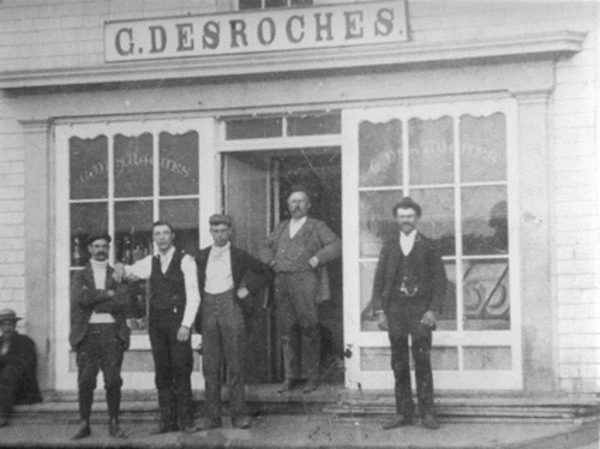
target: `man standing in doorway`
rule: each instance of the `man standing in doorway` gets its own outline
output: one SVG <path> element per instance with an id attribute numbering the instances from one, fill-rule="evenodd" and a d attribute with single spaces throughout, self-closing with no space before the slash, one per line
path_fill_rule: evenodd
<path id="1" fill-rule="evenodd" d="M 200 301 L 198 286 L 197 267 L 194 258 L 176 249 L 173 243 L 175 233 L 171 225 L 164 221 L 156 221 L 152 227 L 153 242 L 159 254 L 150 255 L 130 266 L 123 266 L 125 276 L 130 280 L 149 279 L 149 336 L 155 368 L 155 382 L 158 393 L 160 420 L 156 433 L 164 433 L 172 431 L 195 432 L 193 419 L 191 380 L 193 365 L 193 357 L 191 345 L 191 327 L 194 321 Z"/>
<path id="2" fill-rule="evenodd" d="M 221 387 L 223 360 L 226 367 L 226 375 L 229 386 L 229 402 L 232 427 L 246 428 L 251 425 L 245 401 L 244 360 L 246 334 L 244 312 L 250 312 L 252 295 L 256 293 L 273 278 L 271 269 L 245 251 L 236 247 L 230 243 L 231 230 L 231 219 L 228 215 L 216 214 L 209 218 L 210 231 L 214 244 L 201 250 L 197 258 L 199 285 L 202 299 L 200 314 L 200 331 L 202 336 L 203 372 L 205 380 L 206 402 L 205 415 L 200 424 L 200 430 L 222 427 Z M 242 287 L 242 281 L 249 270 L 257 274 Z"/>
<path id="3" fill-rule="evenodd" d="M 432 331 L 435 326 L 436 314 L 441 312 L 447 284 L 447 279 L 441 257 L 434 251 L 433 242 L 425 237 L 416 230 L 416 224 L 421 216 L 422 208 L 409 197 L 404 197 L 392 210 L 400 231 L 382 248 L 375 276 L 373 294 L 373 304 L 381 328 L 385 328 L 387 324 L 392 354 L 391 363 L 395 379 L 396 416 L 383 426 L 384 430 L 396 428 L 412 424 L 414 412 L 410 374 L 408 337 L 411 337 L 412 353 L 415 366 L 419 411 L 424 426 L 436 430 L 439 426 L 434 407 L 433 394 L 433 381 L 430 354 L 432 343 Z"/>
<path id="4" fill-rule="evenodd" d="M 78 369 L 78 388 L 79 410 L 81 421 L 80 426 L 71 439 L 78 440 L 91 435 L 90 418 L 98 372 L 102 370 L 104 379 L 109 417 L 109 435 L 118 438 L 127 438 L 118 421 L 120 407 L 122 379 L 121 370 L 124 352 L 130 345 L 130 331 L 125 318 L 125 313 L 129 303 L 129 292 L 126 284 L 118 284 L 112 276 L 114 269 L 108 265 L 109 248 L 111 237 L 105 234 L 96 234 L 88 238 L 88 250 L 91 257 L 84 269 L 75 272 L 71 285 L 71 327 L 69 339 L 72 347 L 76 352 L 76 358 Z"/>
<path id="5" fill-rule="evenodd" d="M 288 199 L 288 206 L 292 219 L 281 222 L 263 244 L 260 255 L 261 260 L 273 268 L 276 274 L 275 281 L 275 297 L 281 331 L 281 338 L 284 362 L 284 382 L 280 390 L 281 394 L 293 388 L 295 381 L 301 378 L 301 369 L 303 360 L 308 372 L 308 379 L 303 390 L 307 394 L 318 388 L 319 376 L 321 344 L 318 314 L 318 304 L 321 286 L 319 272 L 322 266 L 341 256 L 341 241 L 329 228 L 325 223 L 307 216 L 311 205 L 307 188 L 300 186 L 293 186 Z M 306 347 L 301 343 L 306 340 Z M 307 350 L 302 352 L 304 346 Z"/>

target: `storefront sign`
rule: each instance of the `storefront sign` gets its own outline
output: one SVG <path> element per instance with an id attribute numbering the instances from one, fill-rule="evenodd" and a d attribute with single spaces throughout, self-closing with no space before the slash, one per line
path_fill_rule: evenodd
<path id="1" fill-rule="evenodd" d="M 406 0 L 393 0 L 380 2 L 358 3 L 308 8 L 275 9 L 227 14 L 204 15 L 132 21 L 105 22 L 105 60 L 109 62 L 251 53 L 363 45 L 406 42 L 408 35 Z"/>

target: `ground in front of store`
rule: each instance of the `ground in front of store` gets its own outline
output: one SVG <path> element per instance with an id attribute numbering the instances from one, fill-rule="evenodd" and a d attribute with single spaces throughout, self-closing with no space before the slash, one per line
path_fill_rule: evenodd
<path id="1" fill-rule="evenodd" d="M 77 428 L 77 424 L 72 422 L 58 423 L 39 422 L 16 419 L 10 426 L 0 429 L 0 447 L 71 447 L 192 448 L 324 448 L 431 448 L 472 449 L 478 448 L 543 449 L 598 449 L 598 420 L 564 423 L 478 422 L 443 422 L 439 430 L 428 430 L 418 425 L 387 431 L 381 431 L 382 418 L 365 417 L 353 419 L 328 415 L 267 415 L 254 417 L 252 428 L 242 430 L 231 427 L 229 420 L 225 419 L 223 428 L 189 434 L 177 432 L 159 435 L 151 435 L 157 423 L 146 420 L 139 422 L 124 421 L 123 426 L 129 436 L 127 440 L 113 439 L 108 434 L 107 424 L 98 419 L 93 421 L 91 437 L 73 442 L 70 438 Z"/>

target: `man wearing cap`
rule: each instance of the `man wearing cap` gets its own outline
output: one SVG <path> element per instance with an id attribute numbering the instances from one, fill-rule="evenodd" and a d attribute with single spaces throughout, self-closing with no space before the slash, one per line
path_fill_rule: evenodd
<path id="1" fill-rule="evenodd" d="M 36 375 L 37 365 L 37 358 L 35 345 L 32 339 L 27 336 L 19 334 L 16 330 L 16 321 L 21 320 L 12 309 L 1 309 L 0 315 L 0 427 L 8 426 L 8 417 L 14 404 L 30 404 L 42 402 Z"/>
<path id="2" fill-rule="evenodd" d="M 311 204 L 307 189 L 302 186 L 293 186 L 288 197 L 288 206 L 291 218 L 280 223 L 263 244 L 260 255 L 261 260 L 273 268 L 276 274 L 275 281 L 275 297 L 281 331 L 281 336 L 284 364 L 284 382 L 279 391 L 285 392 L 293 388 L 295 381 L 302 377 L 301 370 L 302 365 L 306 366 L 308 378 L 303 390 L 307 394 L 318 388 L 320 361 L 320 332 L 318 316 L 318 302 L 321 296 L 321 280 L 318 272 L 322 266 L 341 256 L 341 241 L 329 228 L 325 223 L 307 216 Z M 301 351 L 304 346 L 306 351 Z"/>
<path id="3" fill-rule="evenodd" d="M 245 251 L 230 243 L 231 229 L 231 219 L 228 215 L 216 214 L 210 217 L 209 222 L 213 244 L 201 250 L 197 257 L 199 285 L 202 299 L 199 316 L 200 327 L 198 331 L 202 333 L 203 374 L 205 379 L 206 402 L 205 415 L 199 426 L 201 430 L 221 427 L 222 408 L 221 403 L 222 365 L 225 361 L 227 381 L 229 385 L 229 402 L 232 427 L 245 428 L 251 426 L 245 401 L 244 364 L 245 338 L 246 338 L 244 313 L 251 311 L 251 295 L 255 294 L 271 280 L 273 276 L 271 269 Z M 245 275 L 251 271 L 257 275 L 245 280 Z"/>
<path id="4" fill-rule="evenodd" d="M 157 254 L 150 255 L 130 266 L 118 265 L 119 276 L 124 274 L 129 280 L 149 279 L 149 336 L 155 368 L 155 382 L 158 393 L 160 420 L 156 433 L 164 433 L 173 431 L 194 432 L 196 428 L 193 420 L 191 380 L 193 365 L 193 357 L 191 345 L 191 327 L 194 321 L 200 301 L 196 263 L 193 257 L 176 249 L 173 243 L 175 236 L 174 228 L 167 221 L 156 221 L 152 227 L 152 235 Z"/>
<path id="5" fill-rule="evenodd" d="M 411 337 L 412 353 L 415 364 L 418 403 L 423 425 L 428 428 L 435 429 L 439 427 L 434 407 L 433 394 L 433 381 L 430 354 L 432 343 L 432 331 L 435 326 L 436 314 L 441 312 L 447 284 L 447 280 L 442 260 L 436 252 L 432 242 L 416 230 L 416 225 L 421 215 L 421 207 L 409 197 L 405 197 L 393 207 L 393 215 L 400 229 L 391 241 L 384 245 L 379 258 L 373 288 L 373 305 L 381 329 L 387 327 L 392 351 L 391 363 L 395 379 L 396 416 L 382 427 L 387 430 L 412 424 L 414 412 L 410 374 L 408 337 Z"/>
<path id="6" fill-rule="evenodd" d="M 114 269 L 108 265 L 109 245 L 112 237 L 105 234 L 93 234 L 87 240 L 90 259 L 83 270 L 76 271 L 71 283 L 71 326 L 69 340 L 72 347 L 76 352 L 76 358 L 78 369 L 78 395 L 81 424 L 71 439 L 78 440 L 91 435 L 90 418 L 98 372 L 102 371 L 104 379 L 109 419 L 109 435 L 118 438 L 127 438 L 125 433 L 119 426 L 119 416 L 122 384 L 121 369 L 124 352 L 130 345 L 130 331 L 126 323 L 125 312 L 129 303 L 129 295 L 127 285 L 117 283 L 113 277 Z"/>

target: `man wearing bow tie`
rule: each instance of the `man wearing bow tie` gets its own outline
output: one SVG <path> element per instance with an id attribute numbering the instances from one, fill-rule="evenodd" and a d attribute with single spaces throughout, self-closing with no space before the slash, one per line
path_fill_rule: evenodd
<path id="1" fill-rule="evenodd" d="M 202 334 L 203 373 L 205 380 L 206 401 L 205 416 L 200 423 L 200 430 L 222 427 L 221 385 L 223 361 L 227 369 L 226 375 L 229 386 L 229 404 L 232 426 L 238 428 L 246 428 L 251 425 L 245 403 L 244 360 L 245 341 L 246 337 L 244 313 L 251 311 L 252 296 L 274 277 L 270 268 L 243 250 L 230 243 L 232 220 L 228 215 L 216 214 L 209 218 L 210 231 L 214 244 L 200 251 L 197 258 L 199 285 L 202 296 L 199 318 L 199 330 Z M 257 275 L 244 279 L 249 271 Z"/>
<path id="2" fill-rule="evenodd" d="M 197 267 L 194 258 L 177 250 L 173 244 L 175 233 L 171 225 L 164 221 L 158 221 L 153 224 L 152 231 L 153 241 L 159 253 L 154 256 L 150 255 L 130 266 L 119 266 L 120 275 L 124 273 L 128 280 L 149 279 L 149 335 L 155 367 L 155 382 L 158 393 L 160 420 L 156 433 L 175 431 L 192 432 L 196 430 L 193 420 L 192 407 L 191 375 L 193 367 L 193 357 L 191 345 L 191 327 L 194 321 L 200 301 L 197 277 Z"/>

